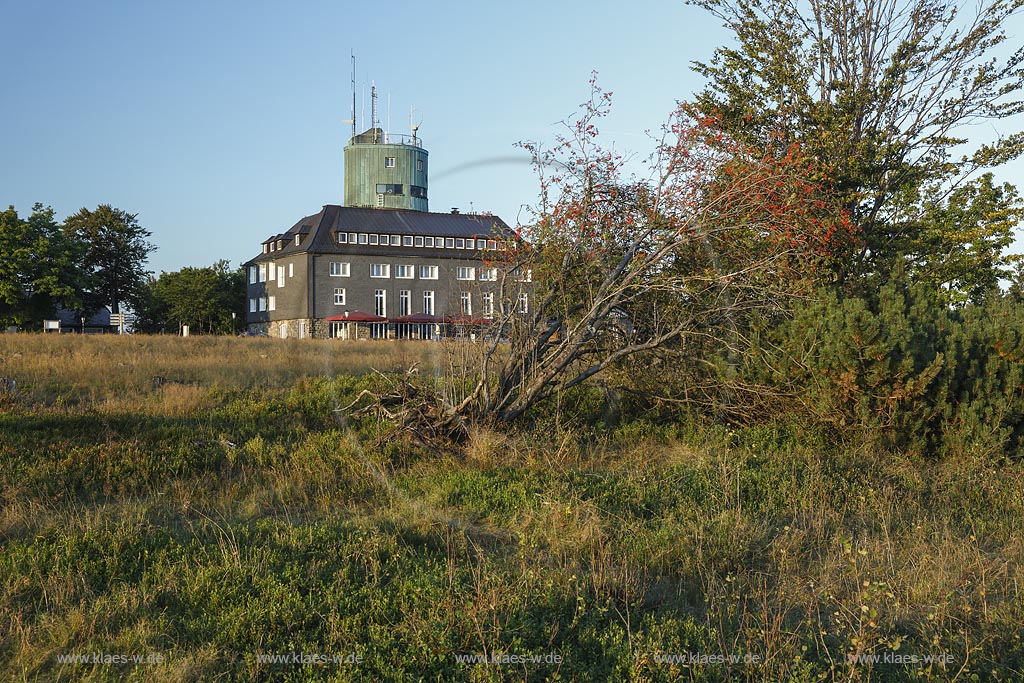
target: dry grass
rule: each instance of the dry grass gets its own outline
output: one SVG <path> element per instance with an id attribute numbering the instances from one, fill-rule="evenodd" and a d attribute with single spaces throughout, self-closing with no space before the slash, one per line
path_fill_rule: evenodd
<path id="1" fill-rule="evenodd" d="M 292 386 L 299 378 L 344 375 L 361 375 L 377 370 L 384 372 L 403 370 L 417 363 L 423 373 L 443 366 L 447 353 L 434 343 L 400 341 L 277 340 L 264 338 L 141 336 L 0 334 L 0 377 L 16 381 L 21 399 L 37 403 L 88 403 L 107 413 L 149 397 L 156 377 L 168 380 L 162 400 L 146 408 L 152 414 L 203 408 L 202 393 L 188 388 L 217 389 Z"/>
<path id="2" fill-rule="evenodd" d="M 54 668 L 56 653 L 95 650 L 172 652 L 175 665 L 134 670 L 133 680 L 260 680 L 279 674 L 305 680 L 297 669 L 269 672 L 244 659 L 245 653 L 324 643 L 379 655 L 369 668 L 338 671 L 337 680 L 495 680 L 554 677 L 554 670 L 451 669 L 449 651 L 559 651 L 569 658 L 561 680 L 931 681 L 1020 680 L 1024 651 L 1016 634 L 1024 614 L 1024 475 L 1019 464 L 980 458 L 926 462 L 907 456 L 778 440 L 773 432 L 703 432 L 679 439 L 638 420 L 613 433 L 588 433 L 542 418 L 532 430 L 508 433 L 477 426 L 462 450 L 436 453 L 406 442 L 379 443 L 374 423 L 343 424 L 332 415 L 339 383 L 315 378 L 420 367 L 444 375 L 452 355 L 471 351 L 426 343 L 355 343 L 258 339 L 0 336 L 0 376 L 17 381 L 17 406 L 0 406 L 9 434 L 0 435 L 0 563 L 0 654 L 24 680 L 118 680 L 117 669 Z M 653 652 L 756 653 L 768 659 L 767 667 L 682 668 L 654 663 Z M 894 668 L 848 665 L 849 654 L 953 653 L 958 666 Z M 152 467 L 163 473 L 148 484 L 118 489 Z M 50 495 L 35 490 L 55 477 L 69 480 Z M 75 476 L 87 477 L 95 486 L 75 490 Z M 68 424 L 80 434 L 50 434 Z M 174 380 L 154 387 L 153 376 Z"/>

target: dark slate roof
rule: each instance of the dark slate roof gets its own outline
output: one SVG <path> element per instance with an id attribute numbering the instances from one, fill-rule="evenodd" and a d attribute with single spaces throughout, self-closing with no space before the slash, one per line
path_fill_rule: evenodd
<path id="1" fill-rule="evenodd" d="M 335 253 L 339 251 L 335 236 L 337 232 L 344 232 L 453 237 L 469 237 L 514 238 L 515 232 L 497 216 L 481 214 L 430 213 L 403 209 L 382 209 L 325 205 L 319 213 L 304 217 L 286 232 L 272 236 L 262 243 L 283 240 L 282 248 L 266 254 L 261 253 L 248 262 L 271 260 L 295 253 L 311 252 L 318 253 Z M 295 234 L 302 235 L 301 245 L 294 245 Z"/>

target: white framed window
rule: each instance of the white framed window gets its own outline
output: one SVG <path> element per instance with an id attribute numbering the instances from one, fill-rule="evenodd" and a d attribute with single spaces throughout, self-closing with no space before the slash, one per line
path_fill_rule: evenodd
<path id="1" fill-rule="evenodd" d="M 384 246 L 388 246 L 389 244 L 389 236 L 387 235 L 380 235 L 379 237 L 379 241 L 380 245 Z"/>
<path id="2" fill-rule="evenodd" d="M 256 266 L 249 266 L 249 284 L 255 284 L 257 281 L 258 271 Z"/>
<path id="3" fill-rule="evenodd" d="M 470 250 L 474 249 L 474 240 L 472 239 L 466 239 L 465 242 L 465 249 Z"/>
<path id="4" fill-rule="evenodd" d="M 267 297 L 259 297 L 258 302 L 259 312 L 263 312 L 267 310 Z"/>
<path id="5" fill-rule="evenodd" d="M 454 248 L 455 244 L 455 242 L 454 238 L 445 238 L 445 247 L 451 249 L 449 248 Z"/>
<path id="6" fill-rule="evenodd" d="M 438 266 L 421 265 L 419 268 L 419 279 L 434 280 L 438 279 Z"/>
<path id="7" fill-rule="evenodd" d="M 391 246 L 400 246 L 401 242 L 401 236 L 397 235 L 390 235 L 390 242 Z"/>
<path id="8" fill-rule="evenodd" d="M 434 237 L 429 236 L 424 238 L 424 246 L 428 248 L 432 248 L 435 246 L 434 241 Z"/>
<path id="9" fill-rule="evenodd" d="M 387 316 L 386 307 L 386 290 L 379 289 L 375 291 L 375 311 L 377 316 Z"/>
<path id="10" fill-rule="evenodd" d="M 337 240 L 339 244 L 348 244 L 348 234 L 340 231 L 337 235 Z"/>
<path id="11" fill-rule="evenodd" d="M 367 237 L 369 237 L 369 244 L 372 245 L 378 245 L 378 235 L 376 234 L 371 234 Z"/>
<path id="12" fill-rule="evenodd" d="M 423 247 L 424 245 L 424 238 L 421 236 L 416 236 L 414 239 L 414 245 L 417 247 Z"/>
<path id="13" fill-rule="evenodd" d="M 266 264 L 259 264 L 259 282 L 265 282 L 267 278 L 267 268 Z"/>
<path id="14" fill-rule="evenodd" d="M 350 277 L 350 262 L 331 262 L 330 265 L 329 275 L 333 277 Z"/>
<path id="15" fill-rule="evenodd" d="M 362 245 L 366 245 L 368 242 L 368 235 L 365 233 L 359 233 L 358 236 L 358 243 Z"/>
<path id="16" fill-rule="evenodd" d="M 390 278 L 390 268 L 389 264 L 385 264 L 373 263 L 370 268 L 370 278 Z"/>
<path id="17" fill-rule="evenodd" d="M 512 271 L 512 275 L 514 280 L 520 282 L 532 282 L 532 269 L 528 269 L 524 270 L 520 269 L 516 269 Z"/>
<path id="18" fill-rule="evenodd" d="M 352 244 L 356 244 L 357 242 L 357 233 L 351 232 L 349 233 L 348 234 L 348 243 Z"/>
<path id="19" fill-rule="evenodd" d="M 461 309 L 463 315 L 472 315 L 472 298 L 470 292 L 461 292 Z"/>
<path id="20" fill-rule="evenodd" d="M 411 312 L 411 290 L 400 290 L 399 311 L 399 316 L 408 316 Z"/>
<path id="21" fill-rule="evenodd" d="M 457 273 L 457 280 L 475 280 L 475 271 L 474 267 L 459 266 Z"/>
<path id="22" fill-rule="evenodd" d="M 519 312 L 525 314 L 529 312 L 529 299 L 527 293 L 520 293 L 518 300 L 518 304 Z"/>
<path id="23" fill-rule="evenodd" d="M 407 235 L 402 237 L 402 245 L 408 247 L 413 246 L 413 237 Z"/>
<path id="24" fill-rule="evenodd" d="M 482 250 L 486 248 L 486 243 L 488 242 L 484 239 L 477 239 L 476 242 L 476 248 Z"/>
<path id="25" fill-rule="evenodd" d="M 488 240 L 487 242 L 487 246 L 486 248 L 490 250 L 496 250 L 497 248 L 497 244 L 496 240 Z"/>
<path id="26" fill-rule="evenodd" d="M 289 262 L 288 267 L 288 277 L 294 277 L 294 264 Z"/>
<path id="27" fill-rule="evenodd" d="M 434 291 L 430 290 L 426 290 L 423 294 L 423 313 L 429 315 L 434 315 Z"/>
<path id="28" fill-rule="evenodd" d="M 254 314 L 257 310 L 257 298 L 249 298 L 249 312 Z"/>
<path id="29" fill-rule="evenodd" d="M 295 236 L 295 245 L 298 246 L 300 245 L 301 239 L 301 235 L 297 234 Z"/>
<path id="30" fill-rule="evenodd" d="M 269 252 L 269 245 L 265 243 L 264 245 L 263 243 L 263 253 L 265 254 Z"/>
<path id="31" fill-rule="evenodd" d="M 385 168 L 394 168 L 396 165 L 396 157 L 385 157 Z"/>
<path id="32" fill-rule="evenodd" d="M 334 288 L 334 305 L 346 305 L 346 288 Z"/>
<path id="33" fill-rule="evenodd" d="M 490 317 L 494 315 L 494 293 L 486 293 L 482 295 L 483 316 Z"/>
<path id="34" fill-rule="evenodd" d="M 286 272 L 284 266 L 277 266 L 277 286 L 282 289 L 285 285 Z"/>
<path id="35" fill-rule="evenodd" d="M 481 268 L 479 274 L 479 281 L 497 281 L 497 268 Z"/>
<path id="36" fill-rule="evenodd" d="M 267 276 L 268 281 L 272 282 L 277 279 L 276 266 L 274 262 L 268 263 L 268 278 Z"/>
<path id="37" fill-rule="evenodd" d="M 268 297 L 267 307 L 268 311 L 272 311 L 276 310 L 276 296 L 272 295 Z"/>
<path id="38" fill-rule="evenodd" d="M 459 238 L 455 239 L 455 248 L 458 249 L 463 249 L 465 246 L 465 240 L 462 238 Z"/>
<path id="39" fill-rule="evenodd" d="M 412 265 L 402 264 L 396 264 L 395 278 L 400 279 L 414 279 L 414 268 Z"/>

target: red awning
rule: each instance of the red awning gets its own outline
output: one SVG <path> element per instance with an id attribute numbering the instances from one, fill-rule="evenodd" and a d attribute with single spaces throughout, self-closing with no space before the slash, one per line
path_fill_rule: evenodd
<path id="1" fill-rule="evenodd" d="M 387 318 L 361 311 L 351 311 L 343 315 L 331 316 L 324 319 L 329 322 L 387 322 Z"/>
<path id="2" fill-rule="evenodd" d="M 439 317 L 423 313 L 417 313 L 390 319 L 389 322 L 396 323 L 425 324 L 437 323 L 441 321 Z"/>

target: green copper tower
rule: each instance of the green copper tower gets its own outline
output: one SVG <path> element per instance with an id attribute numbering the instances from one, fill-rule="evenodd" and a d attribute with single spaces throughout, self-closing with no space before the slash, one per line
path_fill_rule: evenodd
<path id="1" fill-rule="evenodd" d="M 428 212 L 428 154 L 417 135 L 415 126 L 411 136 L 390 134 L 375 126 L 361 134 L 353 136 L 344 150 L 344 205 L 350 207 L 395 208 Z"/>

